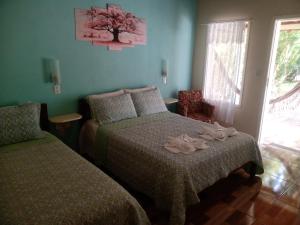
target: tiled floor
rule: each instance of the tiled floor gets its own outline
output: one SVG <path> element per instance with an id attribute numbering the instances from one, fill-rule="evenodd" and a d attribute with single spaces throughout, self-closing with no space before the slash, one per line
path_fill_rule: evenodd
<path id="1" fill-rule="evenodd" d="M 262 135 L 261 139 L 262 143 L 269 144 L 279 144 L 300 151 L 300 137 L 299 133 L 300 129 L 300 104 L 299 106 L 291 111 L 284 112 L 277 114 L 279 113 L 267 113 L 265 116 L 263 125 L 262 130 Z M 300 98 L 298 101 L 300 102 Z"/>
<path id="2" fill-rule="evenodd" d="M 281 225 L 300 225 L 300 153 L 282 149 L 268 148 L 262 150 L 262 154 L 266 173 L 251 180 L 246 173 L 241 170 L 227 178 L 219 182 L 212 187 L 200 193 L 201 203 L 188 209 L 186 225 Z M 167 225 L 167 214 L 157 211 L 149 201 L 142 199 L 141 203 L 146 210 L 153 224 L 158 225 Z"/>

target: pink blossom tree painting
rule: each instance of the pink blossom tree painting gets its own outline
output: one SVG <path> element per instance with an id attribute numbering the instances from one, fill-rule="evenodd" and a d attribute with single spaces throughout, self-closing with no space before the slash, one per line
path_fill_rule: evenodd
<path id="1" fill-rule="evenodd" d="M 89 9 L 75 9 L 76 29 L 76 39 L 79 40 L 90 41 L 93 45 L 97 45 L 108 46 L 108 50 L 121 50 L 125 47 L 133 47 L 138 44 L 142 45 L 146 45 L 146 25 L 145 20 L 137 17 L 131 13 L 122 10 L 120 6 L 116 5 L 109 5 L 108 3 L 107 8 L 92 7 Z"/>

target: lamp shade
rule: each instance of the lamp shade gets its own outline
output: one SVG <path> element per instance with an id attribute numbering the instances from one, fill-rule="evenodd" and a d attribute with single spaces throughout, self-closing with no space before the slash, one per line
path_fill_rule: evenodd
<path id="1" fill-rule="evenodd" d="M 55 59 L 50 59 L 49 62 L 49 66 L 51 73 L 52 81 L 55 85 L 59 85 L 61 82 L 60 69 L 60 65 L 59 60 Z"/>

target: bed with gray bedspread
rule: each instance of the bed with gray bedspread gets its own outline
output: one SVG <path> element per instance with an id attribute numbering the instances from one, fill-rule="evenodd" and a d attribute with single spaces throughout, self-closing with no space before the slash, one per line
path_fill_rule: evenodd
<path id="1" fill-rule="evenodd" d="M 97 168 L 75 153 L 52 135 L 47 134 L 45 138 L 0 147 L 0 224 L 3 225 L 149 225 L 150 223 L 144 211 L 133 197 L 123 188 Z"/>
<path id="2" fill-rule="evenodd" d="M 117 177 L 125 182 L 133 188 L 153 198 L 157 207 L 166 210 L 170 211 L 170 224 L 175 225 L 183 225 L 185 220 L 185 213 L 187 206 L 198 203 L 200 200 L 197 194 L 217 181 L 228 176 L 229 173 L 249 162 L 253 162 L 256 167 L 256 173 L 263 173 L 263 167 L 260 152 L 256 142 L 252 137 L 246 134 L 242 133 L 228 139 L 224 142 L 218 141 L 208 141 L 209 149 L 201 150 L 189 155 L 171 153 L 164 149 L 163 145 L 166 141 L 168 136 L 177 136 L 185 133 L 192 137 L 197 137 L 203 123 L 169 112 L 163 112 L 121 121 L 100 126 L 97 131 L 95 149 L 96 153 L 96 163 L 105 167 Z"/>

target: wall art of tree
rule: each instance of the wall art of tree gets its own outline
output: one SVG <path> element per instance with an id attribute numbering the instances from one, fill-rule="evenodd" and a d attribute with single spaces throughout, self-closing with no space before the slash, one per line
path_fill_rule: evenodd
<path id="1" fill-rule="evenodd" d="M 136 34 L 141 35 L 143 34 L 141 30 L 139 30 L 138 24 L 142 22 L 142 20 L 138 18 L 131 13 L 126 12 L 121 9 L 121 8 L 113 6 L 113 7 L 108 6 L 108 7 L 107 11 L 98 11 L 94 8 L 92 8 L 87 12 L 92 18 L 91 22 L 89 24 L 90 29 L 107 31 L 113 34 L 113 41 L 116 42 L 120 42 L 119 37 L 120 33 L 126 32 L 132 34 Z"/>
<path id="2" fill-rule="evenodd" d="M 133 14 L 129 12 L 124 11 L 120 6 L 116 5 L 107 5 L 107 8 L 93 7 L 89 9 L 75 9 L 76 31 L 76 39 L 79 40 L 90 41 L 94 45 L 99 45 L 108 46 L 110 50 L 120 50 L 125 47 L 132 47 L 137 44 L 146 45 L 146 25 L 145 20 L 137 17 Z"/>

